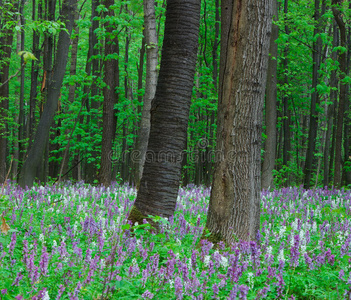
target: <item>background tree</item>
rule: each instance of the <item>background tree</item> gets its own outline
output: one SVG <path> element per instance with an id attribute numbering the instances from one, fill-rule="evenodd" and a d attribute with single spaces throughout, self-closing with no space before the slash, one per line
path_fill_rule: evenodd
<path id="1" fill-rule="evenodd" d="M 136 167 L 135 180 L 137 186 L 139 186 L 144 164 L 150 129 L 150 111 L 152 99 L 154 98 L 156 90 L 157 78 L 158 52 L 158 39 L 156 29 L 155 2 L 152 0 L 144 0 L 144 28 L 146 52 L 146 68 L 145 91 L 143 99 L 143 105 L 140 124 L 140 128 L 136 145 L 137 154 L 138 154 Z"/>
<path id="2" fill-rule="evenodd" d="M 259 229 L 260 219 L 261 161 L 261 138 L 262 130 L 264 94 L 267 73 L 268 54 L 272 20 L 272 5 L 271 0 L 265 1 L 248 1 L 243 3 L 239 1 L 222 1 L 222 18 L 221 47 L 217 135 L 217 144 L 216 151 L 222 156 L 216 162 L 206 226 L 212 235 L 210 239 L 224 240 L 231 244 L 237 238 L 245 240 L 255 239 Z"/>
<path id="3" fill-rule="evenodd" d="M 31 187 L 33 184 L 35 179 L 36 173 L 42 159 L 49 137 L 50 127 L 54 118 L 54 115 L 57 109 L 58 101 L 65 71 L 70 43 L 70 35 L 72 31 L 76 6 L 76 0 L 67 0 L 63 2 L 61 17 L 66 26 L 67 31 L 62 30 L 59 35 L 58 45 L 57 47 L 55 68 L 54 69 L 53 78 L 48 86 L 48 98 L 41 118 L 37 129 L 33 144 L 28 154 L 28 156 L 22 168 L 20 176 L 19 183 L 22 187 Z"/>
<path id="4" fill-rule="evenodd" d="M 107 10 L 105 21 L 106 34 L 105 41 L 104 72 L 104 81 L 106 85 L 103 90 L 104 97 L 103 108 L 102 140 L 101 153 L 100 182 L 106 186 L 111 185 L 112 169 L 112 164 L 110 154 L 112 150 L 112 145 L 116 127 L 115 105 L 118 99 L 119 75 L 119 60 L 118 56 L 119 52 L 119 44 L 117 32 L 114 28 L 115 26 L 113 17 L 114 13 L 113 7 L 114 1 L 106 0 L 105 5 Z"/>
<path id="5" fill-rule="evenodd" d="M 269 52 L 270 56 L 268 64 L 267 77 L 265 108 L 265 118 L 266 132 L 265 130 L 266 139 L 264 143 L 264 152 L 262 170 L 262 189 L 273 188 L 273 172 L 275 165 L 277 142 L 277 62 L 278 46 L 276 42 L 279 34 L 279 26 L 273 22 L 277 21 L 278 13 L 278 8 L 277 1 L 273 0 L 272 7 L 273 17 L 272 32 L 270 40 L 270 45 Z"/>

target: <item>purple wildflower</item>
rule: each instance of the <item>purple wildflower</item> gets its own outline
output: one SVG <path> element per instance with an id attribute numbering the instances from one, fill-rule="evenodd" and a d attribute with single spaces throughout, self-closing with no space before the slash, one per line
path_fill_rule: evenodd
<path id="1" fill-rule="evenodd" d="M 175 279 L 174 288 L 175 286 L 175 294 L 178 300 L 179 299 L 183 299 L 183 287 L 181 278 L 178 275 Z"/>
<path id="2" fill-rule="evenodd" d="M 249 287 L 246 285 L 241 285 L 239 286 L 240 294 L 240 298 L 243 299 L 247 299 L 247 295 L 249 290 Z"/>
<path id="3" fill-rule="evenodd" d="M 215 282 L 212 287 L 213 291 L 215 297 L 217 297 L 218 293 L 219 293 L 219 289 L 217 285 L 216 284 Z"/>
<path id="4" fill-rule="evenodd" d="M 19 286 L 19 282 L 22 280 L 23 276 L 20 271 L 19 273 L 18 271 L 18 273 L 12 285 L 15 286 Z"/>
<path id="5" fill-rule="evenodd" d="M 40 260 L 40 264 L 39 262 L 41 273 L 45 276 L 46 276 L 48 271 L 48 267 L 49 255 L 46 250 L 48 249 L 44 246 L 43 245 L 41 258 Z"/>
<path id="6" fill-rule="evenodd" d="M 14 249 L 16 244 L 16 232 L 13 232 L 12 236 L 11 237 L 11 241 L 9 247 L 9 253 L 11 257 L 13 254 Z"/>
<path id="7" fill-rule="evenodd" d="M 142 299 L 153 299 L 154 295 L 154 294 L 147 290 L 142 294 Z"/>

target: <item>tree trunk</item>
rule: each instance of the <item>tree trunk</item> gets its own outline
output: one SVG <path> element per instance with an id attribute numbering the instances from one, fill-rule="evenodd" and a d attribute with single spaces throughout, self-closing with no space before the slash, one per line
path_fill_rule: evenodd
<path id="1" fill-rule="evenodd" d="M 284 92 L 283 101 L 283 133 L 284 137 L 283 142 L 283 166 L 287 166 L 290 160 L 291 140 L 290 142 L 291 137 L 290 130 L 291 116 L 289 108 L 289 99 L 288 95 Z M 283 64 L 285 72 L 284 77 L 283 85 L 289 86 L 289 79 L 287 74 L 288 70 L 288 63 L 289 45 L 287 42 L 284 48 L 284 55 Z M 290 36 L 290 31 L 287 22 L 288 4 L 288 0 L 284 1 L 285 34 Z M 290 183 L 289 173 L 287 173 L 287 179 L 284 185 L 289 185 Z"/>
<path id="2" fill-rule="evenodd" d="M 7 81 L 9 77 L 9 71 L 13 38 L 13 29 L 15 25 L 16 13 L 18 6 L 18 2 L 15 0 L 11 1 L 12 5 L 11 12 L 5 10 L 1 16 L 0 29 L 0 59 L 1 63 L 0 68 L 0 133 L 0 183 L 4 183 L 7 173 L 6 157 L 7 149 L 7 132 L 8 128 L 6 120 L 8 113 L 9 99 L 9 83 L 5 81 Z"/>
<path id="3" fill-rule="evenodd" d="M 101 154 L 101 164 L 99 176 L 100 183 L 107 187 L 111 184 L 112 164 L 110 155 L 112 150 L 112 142 L 116 131 L 115 112 L 114 106 L 117 102 L 118 97 L 117 90 L 119 83 L 119 72 L 118 57 L 114 57 L 114 54 L 118 56 L 119 50 L 119 43 L 117 34 L 115 31 L 113 22 L 105 22 L 106 33 L 105 44 L 104 77 L 104 81 L 106 85 L 103 90 L 104 99 L 103 106 L 103 124 Z M 114 4 L 114 0 L 105 0 L 105 6 L 108 10 L 107 17 L 113 20 L 114 15 L 114 11 L 111 6 Z"/>
<path id="4" fill-rule="evenodd" d="M 209 239 L 216 242 L 223 240 L 230 244 L 235 241 L 235 237 L 244 240 L 254 240 L 259 229 L 260 219 L 261 159 L 261 145 L 264 93 L 267 76 L 267 68 L 272 19 L 272 7 L 271 0 L 256 1 L 250 0 L 243 2 L 239 0 L 222 0 L 222 22 L 220 71 L 217 131 L 217 145 L 216 152 L 221 153 L 221 157 L 216 162 L 206 226 L 211 233 Z"/>
<path id="5" fill-rule="evenodd" d="M 151 102 L 155 95 L 157 80 L 158 49 L 158 41 L 156 29 L 155 6 L 154 0 L 144 0 L 144 29 L 146 48 L 146 71 L 145 92 L 143 101 L 143 105 L 140 128 L 138 135 L 137 145 L 136 149 L 138 154 L 138 160 L 136 170 L 136 176 L 135 180 L 137 188 L 140 184 L 140 181 L 145 161 L 145 157 L 147 148 L 150 129 L 150 114 Z"/>
<path id="6" fill-rule="evenodd" d="M 91 30 L 89 36 L 89 42 L 91 47 L 92 55 L 92 76 L 93 78 L 91 86 L 91 93 L 89 98 L 87 102 L 87 109 L 89 113 L 87 120 L 88 126 L 93 129 L 89 134 L 91 135 L 91 140 L 94 140 L 94 136 L 98 130 L 99 126 L 99 122 L 97 116 L 100 105 L 100 103 L 97 98 L 99 97 L 99 89 L 97 83 L 98 79 L 101 75 L 101 72 L 99 62 L 99 56 L 98 39 L 96 31 L 98 30 L 99 26 L 98 14 L 97 9 L 100 4 L 101 0 L 92 0 L 92 4 L 91 8 L 92 12 L 91 20 L 92 24 Z M 86 158 L 85 167 L 85 181 L 89 183 L 93 183 L 97 178 L 97 159 L 98 151 L 94 150 L 90 153 L 92 158 L 89 163 Z"/>
<path id="7" fill-rule="evenodd" d="M 278 47 L 276 42 L 279 32 L 279 28 L 277 24 L 272 24 L 272 34 L 270 40 L 270 58 L 268 64 L 267 78 L 266 95 L 265 120 L 266 130 L 266 135 L 267 137 L 264 146 L 264 151 L 262 171 L 262 188 L 264 189 L 273 188 L 273 171 L 275 164 L 277 141 L 277 63 Z M 278 20 L 278 7 L 277 0 L 273 0 L 272 10 L 275 22 Z"/>
<path id="8" fill-rule="evenodd" d="M 197 54 L 200 11 L 200 0 L 169 0 L 167 4 L 164 39 L 161 63 L 155 97 L 152 102 L 151 111 L 151 125 L 148 146 L 144 168 L 139 190 L 132 212 L 129 218 L 133 220 L 135 211 L 139 211 L 142 216 L 153 215 L 168 217 L 174 215 L 181 174 L 182 155 L 185 149 L 187 134 L 187 129 Z"/>
<path id="9" fill-rule="evenodd" d="M 312 56 L 313 60 L 312 83 L 311 105 L 310 112 L 310 118 L 308 138 L 308 144 L 305 163 L 304 172 L 304 188 L 308 189 L 310 187 L 311 183 L 313 168 L 313 163 L 315 151 L 317 134 L 318 128 L 318 116 L 317 107 L 319 104 L 319 96 L 317 91 L 318 77 L 319 79 L 318 71 L 320 67 L 320 59 L 322 46 L 322 42 L 320 36 L 313 43 Z M 320 14 L 320 0 L 315 0 L 315 5 L 314 18 L 316 24 L 314 30 L 314 37 L 321 33 Z"/>
<path id="10" fill-rule="evenodd" d="M 330 170 L 329 166 L 330 164 L 329 160 L 333 161 L 331 154 L 331 140 L 333 128 L 333 124 L 335 111 L 335 104 L 337 100 L 337 92 L 336 90 L 338 85 L 337 78 L 336 70 L 332 70 L 330 78 L 330 85 L 331 89 L 329 98 L 331 103 L 328 107 L 327 116 L 327 129 L 324 150 L 324 159 L 323 182 L 323 186 L 328 187 L 329 185 Z M 338 43 L 338 31 L 336 22 L 334 20 L 333 31 L 333 48 L 337 47 Z M 333 51 L 331 57 L 335 62 L 337 58 L 337 52 Z"/>
<path id="11" fill-rule="evenodd" d="M 347 83 L 342 82 L 346 75 L 347 64 L 346 55 L 347 51 L 341 51 L 338 58 L 340 71 L 339 78 L 340 85 L 339 100 L 337 122 L 336 134 L 335 151 L 335 156 L 334 179 L 334 184 L 337 188 L 341 186 L 341 166 L 342 144 L 342 136 L 345 108 L 347 89 Z M 341 5 L 342 0 L 332 0 L 333 7 L 332 10 L 340 31 L 340 46 L 347 48 L 346 39 L 346 26 L 340 11 L 335 5 Z"/>
<path id="12" fill-rule="evenodd" d="M 31 187 L 35 179 L 36 171 L 40 164 L 49 138 L 50 127 L 52 123 L 58 104 L 59 97 L 67 62 L 70 42 L 70 33 L 71 35 L 74 20 L 74 16 L 76 8 L 76 0 L 65 0 L 62 5 L 61 19 L 66 25 L 67 32 L 63 31 L 60 32 L 57 45 L 56 60 L 55 66 L 52 78 L 48 86 L 47 101 L 36 132 L 33 145 L 30 150 L 27 158 L 20 173 L 19 183 L 21 187 Z"/>

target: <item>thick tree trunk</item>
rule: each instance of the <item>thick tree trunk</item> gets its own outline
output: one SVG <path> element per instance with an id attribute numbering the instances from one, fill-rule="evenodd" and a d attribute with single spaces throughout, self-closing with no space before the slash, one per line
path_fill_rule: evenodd
<path id="1" fill-rule="evenodd" d="M 48 86 L 47 101 L 36 132 L 33 145 L 30 150 L 27 158 L 20 173 L 19 183 L 21 187 L 31 187 L 35 179 L 36 171 L 40 164 L 49 138 L 50 127 L 52 123 L 58 104 L 58 101 L 68 58 L 68 53 L 70 42 L 70 33 L 71 35 L 74 20 L 74 16 L 76 8 L 76 0 L 65 0 L 62 5 L 61 19 L 66 24 L 66 28 L 68 32 L 64 31 L 60 32 L 57 46 L 56 61 L 52 79 Z"/>
<path id="2" fill-rule="evenodd" d="M 155 96 L 152 102 L 151 113 L 151 125 L 147 153 L 142 177 L 136 201 L 130 219 L 134 217 L 133 211 L 139 211 L 143 216 L 156 215 L 167 217 L 174 215 L 181 174 L 182 155 L 186 145 L 187 129 L 195 69 L 197 54 L 200 11 L 200 0 L 169 0 L 167 4 L 164 39 L 160 71 Z"/>
<path id="3" fill-rule="evenodd" d="M 144 29 L 146 48 L 146 76 L 144 97 L 140 128 L 138 135 L 137 145 L 136 149 L 138 155 L 137 160 L 135 181 L 137 187 L 139 186 L 145 161 L 145 157 L 147 148 L 150 129 L 150 114 L 151 102 L 155 95 L 157 80 L 158 49 L 158 41 L 156 29 L 155 6 L 155 2 L 152 0 L 144 0 Z"/>
<path id="4" fill-rule="evenodd" d="M 14 0 L 15 1 L 10 1 L 12 6 L 11 11 L 4 11 L 4 15 L 0 15 L 1 17 L 0 28 L 0 59 L 1 63 L 0 70 L 0 183 L 3 183 L 6 177 L 7 173 L 6 155 L 7 151 L 7 132 L 8 128 L 6 120 L 8 114 L 9 102 L 9 84 L 7 81 L 9 77 L 9 71 L 13 38 L 13 29 L 15 25 L 16 13 L 18 6 L 18 1 Z M 10 25 L 6 27 L 5 25 Z"/>
<path id="5" fill-rule="evenodd" d="M 118 58 L 114 57 L 114 55 L 119 53 L 119 43 L 117 34 L 114 30 L 113 23 L 106 22 L 105 25 L 107 35 L 105 39 L 105 49 L 104 72 L 104 81 L 106 85 L 103 90 L 104 99 L 103 106 L 103 124 L 101 154 L 101 164 L 99 176 L 100 183 L 107 187 L 111 184 L 112 172 L 112 164 L 110 155 L 112 150 L 112 143 L 116 131 L 115 112 L 114 106 L 117 102 L 118 97 L 117 90 L 119 83 L 119 71 Z M 106 0 L 105 5 L 108 10 L 107 17 L 113 19 L 114 13 L 112 6 L 115 2 L 112 0 Z"/>
<path id="6" fill-rule="evenodd" d="M 267 78 L 266 95 L 265 115 L 266 135 L 267 137 L 264 146 L 264 151 L 262 171 L 262 188 L 264 189 L 273 188 L 273 171 L 275 164 L 277 141 L 277 61 L 278 47 L 276 41 L 279 31 L 278 25 L 272 23 L 272 34 L 270 40 L 270 58 L 268 64 Z M 272 10 L 274 18 L 277 22 L 278 18 L 278 7 L 277 0 L 273 0 Z"/>
<path id="7" fill-rule="evenodd" d="M 271 0 L 249 0 L 244 2 L 237 0 L 223 0 L 222 5 L 222 17 L 221 52 L 217 132 L 217 146 L 216 151 L 222 155 L 216 162 L 206 226 L 211 233 L 210 240 L 216 241 L 221 240 L 231 243 L 237 238 L 244 240 L 254 240 L 259 229 L 260 219 L 261 159 L 261 142 L 264 94 L 267 75 L 267 68 L 272 19 L 272 7 Z"/>

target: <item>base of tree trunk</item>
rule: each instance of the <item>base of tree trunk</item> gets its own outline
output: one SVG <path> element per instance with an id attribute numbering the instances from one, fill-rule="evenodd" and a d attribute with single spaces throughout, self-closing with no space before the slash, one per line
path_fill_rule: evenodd
<path id="1" fill-rule="evenodd" d="M 131 221 L 133 227 L 135 223 L 142 224 L 143 224 L 144 220 L 145 219 L 151 226 L 150 232 L 159 232 L 159 224 L 155 222 L 150 218 L 142 214 L 138 208 L 134 205 L 133 206 L 127 220 L 130 221 Z"/>
<path id="2" fill-rule="evenodd" d="M 215 249 L 219 248 L 219 243 L 222 242 L 224 243 L 226 248 L 230 246 L 229 245 L 226 241 L 224 237 L 218 232 L 218 233 L 211 233 L 207 227 L 205 227 L 202 234 L 200 239 L 197 245 L 197 247 L 200 247 L 201 245 L 201 240 L 206 240 L 209 242 L 213 243 L 213 249 Z"/>

